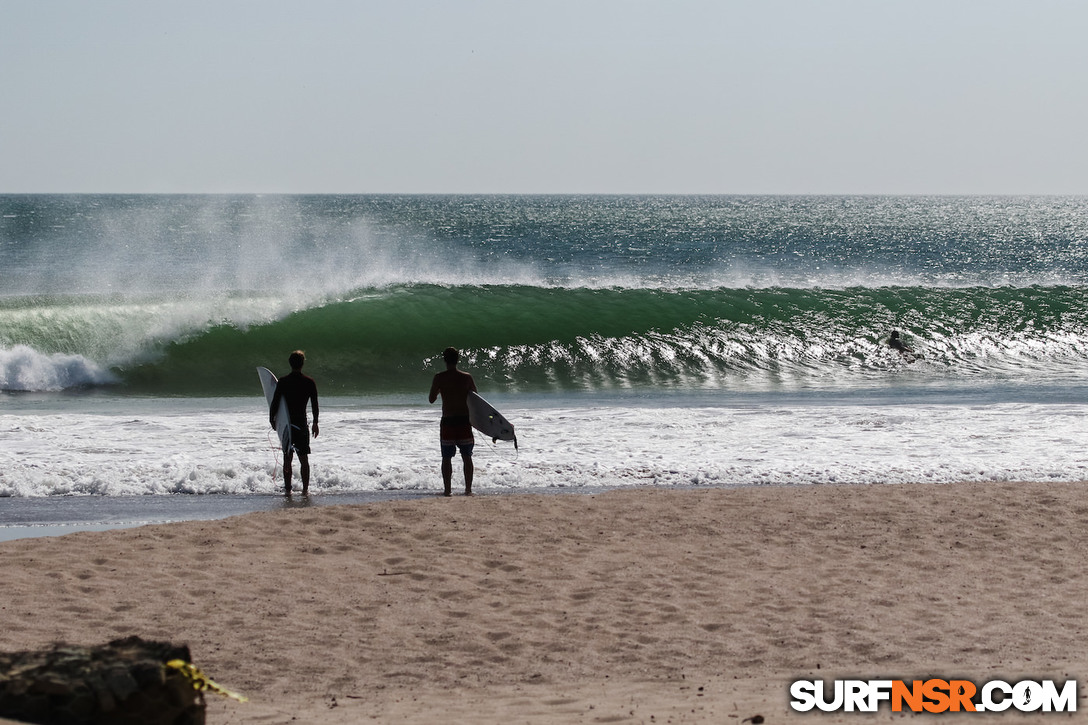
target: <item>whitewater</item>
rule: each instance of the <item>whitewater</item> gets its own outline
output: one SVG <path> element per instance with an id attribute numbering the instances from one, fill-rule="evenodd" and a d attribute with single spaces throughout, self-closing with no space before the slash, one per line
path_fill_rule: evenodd
<path id="1" fill-rule="evenodd" d="M 721 486 L 1085 479 L 1088 388 L 1083 342 L 1088 320 L 1088 200 L 1074 198 L 325 196 L 2 196 L 0 217 L 0 517 L 24 523 L 30 503 L 87 501 L 106 520 L 101 501 L 127 502 L 150 495 L 157 500 L 270 501 L 280 490 L 277 459 L 255 366 L 283 373 L 289 351 L 303 347 L 322 396 L 321 436 L 313 442 L 314 496 L 427 495 L 438 491 L 437 412 L 425 399 L 445 345 L 458 346 L 482 393 L 517 426 L 520 450 L 477 439 L 477 491 L 594 490 L 626 486 Z M 891 329 L 900 330 L 917 355 L 904 357 L 885 344 Z"/>

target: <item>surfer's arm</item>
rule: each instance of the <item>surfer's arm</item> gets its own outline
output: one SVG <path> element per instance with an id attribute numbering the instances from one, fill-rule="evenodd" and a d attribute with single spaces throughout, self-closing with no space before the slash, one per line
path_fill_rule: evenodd
<path id="1" fill-rule="evenodd" d="M 437 400 L 439 393 L 439 387 L 438 376 L 436 375 L 433 379 L 432 384 L 429 395 L 429 401 L 432 405 Z"/>
<path id="2" fill-rule="evenodd" d="M 311 406 L 313 417 L 311 429 L 314 437 L 317 437 L 319 433 L 318 419 L 319 415 L 319 407 L 317 391 L 315 385 L 312 391 L 311 402 Z"/>

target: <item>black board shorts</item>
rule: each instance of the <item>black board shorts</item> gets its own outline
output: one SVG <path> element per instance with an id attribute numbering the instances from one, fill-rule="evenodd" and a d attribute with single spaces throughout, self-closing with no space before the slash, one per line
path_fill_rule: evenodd
<path id="1" fill-rule="evenodd" d="M 290 425 L 291 439 L 291 447 L 297 452 L 302 455 L 310 455 L 310 429 L 306 426 L 298 426 L 293 423 Z"/>

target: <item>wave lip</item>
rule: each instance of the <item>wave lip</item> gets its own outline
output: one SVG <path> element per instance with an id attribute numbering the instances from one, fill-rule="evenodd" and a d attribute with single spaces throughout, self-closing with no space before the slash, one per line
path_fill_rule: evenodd
<path id="1" fill-rule="evenodd" d="M 51 392 L 117 383 L 118 379 L 114 374 L 83 356 L 63 353 L 45 354 L 25 345 L 16 345 L 12 348 L 0 349 L 0 391 L 13 392 Z"/>

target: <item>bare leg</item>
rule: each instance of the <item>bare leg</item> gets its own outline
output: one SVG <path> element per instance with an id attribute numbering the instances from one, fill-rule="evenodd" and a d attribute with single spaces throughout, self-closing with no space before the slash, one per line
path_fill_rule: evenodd
<path id="1" fill-rule="evenodd" d="M 474 471 L 473 461 L 471 456 L 462 456 L 465 482 L 465 491 L 466 495 L 472 495 L 472 486 Z"/>
<path id="2" fill-rule="evenodd" d="M 290 497 L 292 492 L 292 475 L 293 449 L 290 449 L 284 453 L 283 468 L 283 476 L 285 492 L 285 496 Z"/>
<path id="3" fill-rule="evenodd" d="M 441 466 L 441 470 L 444 486 L 444 496 L 451 496 L 452 472 L 452 458 L 443 457 Z"/>
<path id="4" fill-rule="evenodd" d="M 308 488 L 310 476 L 310 468 L 308 460 L 308 455 L 299 453 L 300 471 L 302 483 L 302 495 L 304 496 L 308 495 Z"/>

